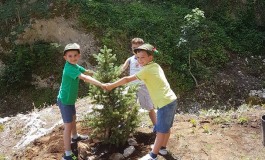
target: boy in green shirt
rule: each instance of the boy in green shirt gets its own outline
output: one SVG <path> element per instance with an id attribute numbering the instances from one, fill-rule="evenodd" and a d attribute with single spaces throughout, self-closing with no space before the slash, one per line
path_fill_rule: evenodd
<path id="1" fill-rule="evenodd" d="M 77 63 L 81 56 L 80 51 L 80 47 L 77 43 L 72 43 L 65 46 L 64 53 L 64 58 L 66 61 L 63 72 L 61 85 L 57 99 L 58 106 L 59 106 L 62 117 L 64 124 L 64 128 L 63 137 L 64 143 L 65 153 L 62 159 L 65 160 L 77 160 L 77 157 L 72 153 L 71 146 L 71 139 L 73 143 L 74 142 L 87 139 L 89 137 L 87 136 L 77 134 L 76 125 L 76 114 L 75 103 L 78 95 L 79 79 L 83 80 L 85 82 L 93 84 L 98 86 L 103 87 L 103 84 L 90 76 L 83 74 L 89 72 L 87 70 L 77 64 Z M 71 138 L 72 135 L 72 140 Z"/>
<path id="2" fill-rule="evenodd" d="M 140 160 L 157 160 L 157 155 L 158 153 L 162 154 L 166 152 L 166 148 L 170 135 L 170 129 L 172 126 L 174 118 L 176 111 L 177 102 L 176 101 L 177 98 L 175 94 L 171 89 L 169 84 L 161 67 L 157 63 L 153 62 L 153 55 L 156 49 L 152 45 L 148 44 L 144 44 L 139 47 L 133 50 L 136 54 L 137 60 L 141 66 L 144 66 L 140 71 L 133 75 L 122 78 L 113 83 L 109 83 L 104 89 L 111 90 L 114 88 L 128 83 L 137 79 L 142 80 L 145 84 L 148 90 L 153 103 L 155 108 L 157 108 L 157 121 L 154 129 L 157 133 L 156 137 L 155 142 L 150 153 L 141 158 Z"/>

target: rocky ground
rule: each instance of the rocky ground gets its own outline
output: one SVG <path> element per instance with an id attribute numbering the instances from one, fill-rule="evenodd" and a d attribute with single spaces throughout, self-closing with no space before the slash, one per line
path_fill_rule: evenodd
<path id="1" fill-rule="evenodd" d="M 265 106 L 254 106 L 242 105 L 236 110 L 232 110 L 225 112 L 218 110 L 201 111 L 197 114 L 177 114 L 172 128 L 172 132 L 168 146 L 169 154 L 166 156 L 159 156 L 158 160 L 172 160 L 176 159 L 187 160 L 220 160 L 265 159 L 265 149 L 262 143 L 261 121 L 261 117 L 265 112 Z M 10 159 L 20 159 L 24 160 L 33 159 L 37 160 L 42 159 L 60 159 L 63 152 L 63 144 L 62 135 L 63 127 L 59 124 L 52 132 L 37 139 L 22 149 L 11 155 Z M 148 116 L 140 116 L 143 117 L 141 125 L 133 136 L 137 142 L 135 150 L 130 156 L 124 159 L 137 159 L 150 151 L 150 146 L 154 141 L 155 135 L 151 133 L 152 129 L 149 125 L 150 124 Z M 112 159 L 111 157 L 112 153 L 119 153 L 123 154 L 124 150 L 122 149 L 115 150 L 99 144 L 94 140 L 89 140 L 78 143 L 79 153 L 79 159 Z M 78 132 L 85 134 L 89 134 L 89 129 L 81 126 L 81 121 L 78 125 Z M 14 147 L 5 147 L 6 150 L 12 151 Z M 4 137 L 8 139 L 12 139 L 12 137 Z"/>

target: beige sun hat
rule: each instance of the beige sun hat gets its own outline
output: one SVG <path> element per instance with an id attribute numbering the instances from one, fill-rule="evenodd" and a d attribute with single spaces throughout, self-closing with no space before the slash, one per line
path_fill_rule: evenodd
<path id="1" fill-rule="evenodd" d="M 139 47 L 134 49 L 134 53 L 135 52 L 139 50 L 143 50 L 152 52 L 154 50 L 154 46 L 151 45 L 151 44 L 145 43 L 147 44 L 144 44 L 140 46 Z"/>
<path id="2" fill-rule="evenodd" d="M 144 50 L 153 55 L 154 53 L 156 55 L 160 53 L 158 51 L 153 45 L 146 43 L 142 45 L 137 48 L 134 49 L 134 51 L 135 53 L 140 50 Z"/>
<path id="3" fill-rule="evenodd" d="M 66 51 L 73 50 L 77 50 L 80 54 L 80 45 L 76 43 L 70 43 L 66 45 L 64 49 L 64 56 L 66 52 Z"/>

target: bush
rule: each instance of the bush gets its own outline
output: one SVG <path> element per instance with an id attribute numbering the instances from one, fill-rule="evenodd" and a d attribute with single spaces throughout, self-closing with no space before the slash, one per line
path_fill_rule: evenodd
<path id="1" fill-rule="evenodd" d="M 48 0 L 31 3 L 27 1 L 19 1 L 11 0 L 2 2 L 0 9 L 1 34 L 2 41 L 0 40 L 2 46 L 9 45 L 4 42 L 5 37 L 11 32 L 21 33 L 31 17 L 44 18 L 51 17 L 60 14 L 68 17 L 70 13 L 77 12 L 81 25 L 89 31 L 94 32 L 99 41 L 99 45 L 103 45 L 111 46 L 117 55 L 117 63 L 121 64 L 128 57 L 130 40 L 135 37 L 140 37 L 157 47 L 161 54 L 156 57 L 156 61 L 166 70 L 166 74 L 169 75 L 169 83 L 173 85 L 172 89 L 178 92 L 182 92 L 196 86 L 188 68 L 192 67 L 193 75 L 199 81 L 210 78 L 213 71 L 217 70 L 227 62 L 227 57 L 226 52 L 235 52 L 244 56 L 255 55 L 261 54 L 264 49 L 265 33 L 257 25 L 255 16 L 257 5 L 264 5 L 264 1 L 246 1 L 246 3 L 239 3 L 235 1 L 224 0 L 220 1 L 205 1 L 185 0 L 177 1 L 169 0 L 165 1 L 155 0 L 129 0 L 116 1 L 110 0 L 64 0 L 54 1 Z M 186 25 L 186 21 L 184 17 L 189 14 L 192 8 L 198 8 L 205 12 L 205 18 L 200 25 L 192 35 L 193 42 L 186 46 L 180 48 L 177 46 L 180 38 L 183 36 L 181 32 L 182 27 Z M 21 69 L 13 67 L 9 72 L 14 74 Z M 13 77 L 8 83 L 13 83 L 17 82 L 17 77 Z M 20 75 L 20 78 L 31 79 L 25 75 Z M 11 37 L 11 41 L 15 40 L 16 34 Z M 27 7 L 22 10 L 22 6 Z M 15 52 L 23 52 L 18 50 Z M 32 63 L 28 60 L 27 63 Z M 190 65 L 188 62 L 190 58 Z"/>
<path id="2" fill-rule="evenodd" d="M 100 38 L 101 44 L 111 46 L 118 55 L 117 58 L 120 65 L 127 58 L 130 51 L 129 46 L 130 40 L 135 37 L 141 37 L 147 42 L 156 46 L 160 53 L 156 58 L 156 61 L 166 70 L 166 74 L 169 75 L 169 83 L 173 85 L 173 91 L 181 92 L 192 88 L 195 84 L 187 68 L 191 66 L 199 81 L 200 80 L 208 79 L 211 75 L 211 71 L 217 69 L 226 63 L 228 59 L 226 54 L 225 49 L 231 40 L 220 26 L 216 23 L 207 19 L 204 20 L 198 29 L 190 34 L 193 40 L 188 46 L 181 48 L 178 47 L 178 42 L 182 35 L 181 28 L 186 24 L 184 17 L 190 13 L 190 9 L 177 5 L 170 1 L 161 1 L 157 2 L 153 1 L 131 1 L 111 3 L 111 1 L 107 1 L 103 2 L 82 0 L 80 21 L 90 31 L 92 31 Z M 189 58 L 188 53 L 192 53 L 192 65 L 188 65 Z M 171 75 L 178 75 L 182 77 L 174 77 Z M 177 78 L 179 83 L 175 84 Z M 194 44 L 197 48 L 193 48 Z"/>
<path id="3" fill-rule="evenodd" d="M 7 87 L 22 88 L 31 85 L 32 77 L 33 73 L 37 74 L 43 77 L 46 77 L 52 75 L 60 75 L 61 68 L 56 67 L 61 62 L 57 60 L 62 58 L 60 58 L 62 54 L 58 54 L 59 50 L 58 51 L 58 46 L 48 43 L 44 42 L 38 42 L 32 46 L 28 45 L 23 45 L 15 46 L 11 53 L 5 58 L 7 67 L 5 69 L 3 74 L 2 81 Z"/>

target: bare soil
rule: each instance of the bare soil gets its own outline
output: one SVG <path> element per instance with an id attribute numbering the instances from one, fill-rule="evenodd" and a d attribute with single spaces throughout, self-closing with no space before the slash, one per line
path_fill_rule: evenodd
<path id="1" fill-rule="evenodd" d="M 171 135 L 167 148 L 170 153 L 166 156 L 158 156 L 158 160 L 173 160 L 177 159 L 186 160 L 231 160 L 254 159 L 265 159 L 265 149 L 262 143 L 261 121 L 261 117 L 265 112 L 264 106 L 255 106 L 254 108 L 240 109 L 234 112 L 217 114 L 211 114 L 211 112 L 203 113 L 199 115 L 177 114 L 172 128 Z M 13 159 L 29 160 L 28 159 L 36 160 L 43 159 L 41 160 L 61 159 L 63 152 L 63 141 L 62 136 L 63 128 L 61 125 L 51 133 L 36 140 L 34 142 L 27 146 L 25 150 L 13 156 Z M 123 153 L 122 147 L 118 149 L 113 149 L 91 140 L 88 140 L 78 143 L 79 155 L 79 159 L 98 159 L 102 160 L 109 159 L 110 155 L 115 152 Z M 149 152 L 151 150 L 150 145 L 154 142 L 155 136 L 150 126 L 143 127 L 139 127 L 134 135 L 134 137 L 138 143 L 136 149 L 132 155 L 126 158 L 127 159 L 135 160 Z M 82 127 L 78 122 L 78 132 L 85 134 L 89 134 L 89 129 Z M 86 153 L 85 153 L 81 146 L 86 146 Z"/>

